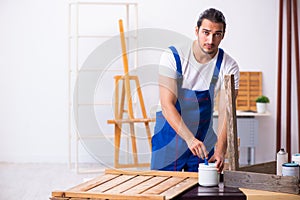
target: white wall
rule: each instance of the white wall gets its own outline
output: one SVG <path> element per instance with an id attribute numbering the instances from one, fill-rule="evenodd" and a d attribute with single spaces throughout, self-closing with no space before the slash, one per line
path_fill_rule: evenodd
<path id="1" fill-rule="evenodd" d="M 3 0 L 0 3 L 0 89 L 1 93 L 0 108 L 0 161 L 15 162 L 67 162 L 68 152 L 68 140 L 67 136 L 68 130 L 68 106 L 67 85 L 68 81 L 67 62 L 67 32 L 68 18 L 67 1 L 55 0 L 29 0 L 25 1 L 17 0 L 13 1 Z M 233 0 L 204 0 L 200 1 L 194 0 L 185 1 L 177 0 L 152 1 L 136 0 L 139 4 L 139 28 L 159 28 L 168 29 L 185 35 L 194 39 L 194 29 L 197 18 L 200 12 L 209 7 L 215 7 L 222 10 L 227 20 L 227 32 L 221 46 L 236 59 L 240 66 L 241 70 L 263 71 L 263 88 L 264 94 L 270 97 L 271 102 L 268 107 L 271 113 L 270 117 L 261 118 L 259 130 L 259 145 L 256 152 L 257 163 L 275 159 L 276 104 L 277 60 L 277 36 L 278 6 L 276 0 L 255 0 L 249 1 L 243 0 L 239 1 Z M 293 120 L 292 133 L 294 142 L 296 139 L 297 126 Z M 293 142 L 293 153 L 297 152 L 297 143 Z M 296 101 L 293 97 L 293 107 Z"/>
<path id="2" fill-rule="evenodd" d="M 0 50 L 0 63 L 1 67 L 0 78 L 1 84 L 0 88 L 1 94 L 0 108 L 1 112 L 0 117 L 1 124 L 0 133 L 1 137 L 0 152 L 1 161 L 25 162 L 46 161 L 66 161 L 67 151 L 67 72 L 66 64 L 67 50 L 67 4 L 62 1 L 20 1 L 7 1 L 5 0 L 0 2 L 0 22 L 1 26 L 0 41 L 1 45 Z"/>

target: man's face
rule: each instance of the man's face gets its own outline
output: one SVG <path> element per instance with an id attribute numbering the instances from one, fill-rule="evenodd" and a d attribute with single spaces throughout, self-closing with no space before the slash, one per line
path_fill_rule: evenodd
<path id="1" fill-rule="evenodd" d="M 204 19 L 200 27 L 196 27 L 196 34 L 199 46 L 202 51 L 203 52 L 207 54 L 214 54 L 217 52 L 218 48 L 218 47 L 224 36 L 224 28 L 222 23 L 215 23 L 206 19 Z"/>

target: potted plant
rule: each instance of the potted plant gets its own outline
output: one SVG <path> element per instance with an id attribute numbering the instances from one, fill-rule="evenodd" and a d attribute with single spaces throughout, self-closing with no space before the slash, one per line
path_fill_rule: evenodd
<path id="1" fill-rule="evenodd" d="M 260 96 L 255 99 L 256 103 L 257 113 L 265 113 L 266 111 L 266 107 L 267 103 L 271 102 L 270 101 L 268 97 L 263 95 Z"/>

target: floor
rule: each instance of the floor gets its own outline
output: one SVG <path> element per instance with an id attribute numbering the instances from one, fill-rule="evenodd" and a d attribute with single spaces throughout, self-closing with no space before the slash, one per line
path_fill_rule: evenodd
<path id="1" fill-rule="evenodd" d="M 64 190 L 70 188 L 99 175 L 104 172 L 92 173 L 93 174 L 82 173 L 78 174 L 73 170 L 69 168 L 67 164 L 39 164 L 27 163 L 23 164 L 7 163 L 0 163 L 0 199 L 11 200 L 48 200 L 51 196 L 51 192 L 55 190 Z"/>

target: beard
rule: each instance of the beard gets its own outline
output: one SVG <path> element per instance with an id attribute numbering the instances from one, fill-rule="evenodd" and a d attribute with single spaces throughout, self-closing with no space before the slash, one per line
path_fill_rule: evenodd
<path id="1" fill-rule="evenodd" d="M 216 46 L 214 45 L 209 45 L 212 47 L 208 48 L 204 48 L 207 46 L 205 44 L 202 48 L 201 46 L 200 48 L 203 53 L 211 55 L 216 53 L 217 51 L 214 47 Z"/>

